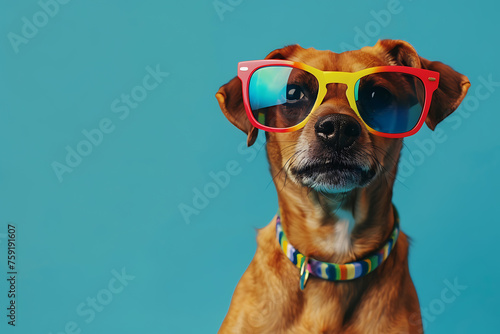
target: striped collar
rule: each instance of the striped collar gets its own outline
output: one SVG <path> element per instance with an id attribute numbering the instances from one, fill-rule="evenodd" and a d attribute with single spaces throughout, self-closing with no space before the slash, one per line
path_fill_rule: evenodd
<path id="1" fill-rule="evenodd" d="M 339 281 L 352 280 L 364 276 L 373 271 L 388 257 L 395 245 L 400 231 L 399 224 L 399 217 L 396 209 L 393 205 L 394 217 L 395 215 L 394 228 L 390 236 L 384 245 L 379 250 L 372 253 L 363 259 L 357 261 L 344 264 L 339 264 L 319 261 L 305 256 L 292 246 L 288 241 L 285 235 L 281 223 L 279 211 L 276 218 L 276 234 L 281 248 L 285 254 L 296 267 L 300 269 L 300 287 L 303 291 L 310 273 L 311 275 L 331 281 Z"/>

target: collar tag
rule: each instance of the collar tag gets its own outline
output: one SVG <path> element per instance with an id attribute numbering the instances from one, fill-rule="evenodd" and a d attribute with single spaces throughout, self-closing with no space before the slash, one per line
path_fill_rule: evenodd
<path id="1" fill-rule="evenodd" d="M 303 257 L 301 261 L 302 261 L 300 268 L 300 289 L 303 290 L 304 290 L 306 284 L 309 276 L 309 271 L 307 270 L 308 260 L 309 262 L 309 257 Z"/>

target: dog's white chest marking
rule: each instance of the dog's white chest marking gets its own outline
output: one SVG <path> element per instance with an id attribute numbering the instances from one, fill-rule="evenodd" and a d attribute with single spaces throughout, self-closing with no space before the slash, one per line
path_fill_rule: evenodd
<path id="1" fill-rule="evenodd" d="M 350 251 L 352 246 L 351 239 L 351 233 L 355 223 L 354 218 L 351 212 L 340 209 L 334 213 L 339 219 L 335 226 L 335 234 L 333 240 L 333 248 L 336 254 L 344 254 Z"/>

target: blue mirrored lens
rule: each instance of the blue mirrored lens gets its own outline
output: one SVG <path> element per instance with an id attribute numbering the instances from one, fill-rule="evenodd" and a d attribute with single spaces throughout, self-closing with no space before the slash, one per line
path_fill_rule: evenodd
<path id="1" fill-rule="evenodd" d="M 395 134 L 404 133 L 410 131 L 417 125 L 422 113 L 423 109 L 425 94 L 425 88 L 420 79 L 410 74 L 390 72 L 371 74 L 359 79 L 355 86 L 355 97 L 358 110 L 364 122 L 373 129 L 380 132 Z"/>
<path id="2" fill-rule="evenodd" d="M 311 74 L 303 70 L 285 66 L 267 66 L 257 70 L 251 75 L 249 86 L 249 100 L 252 112 L 256 120 L 261 124 L 269 127 L 278 128 L 286 128 L 294 126 L 298 124 L 304 120 L 310 112 L 316 100 L 318 92 L 318 83 L 316 78 Z"/>

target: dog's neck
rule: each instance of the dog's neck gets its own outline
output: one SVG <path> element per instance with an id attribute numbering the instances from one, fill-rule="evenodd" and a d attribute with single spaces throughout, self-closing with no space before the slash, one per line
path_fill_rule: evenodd
<path id="1" fill-rule="evenodd" d="M 283 229 L 290 243 L 302 253 L 321 261 L 340 263 L 344 263 L 356 260 L 380 248 L 389 236 L 394 226 L 394 214 L 391 201 L 392 197 L 392 183 L 389 188 L 385 180 L 374 180 L 373 184 L 366 188 L 356 189 L 344 194 L 325 194 L 286 183 L 286 187 L 277 187 L 279 204 L 281 211 Z M 295 187 L 294 191 L 288 191 L 289 187 Z"/>

